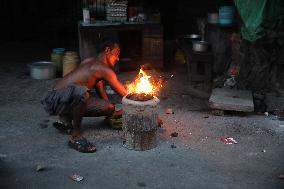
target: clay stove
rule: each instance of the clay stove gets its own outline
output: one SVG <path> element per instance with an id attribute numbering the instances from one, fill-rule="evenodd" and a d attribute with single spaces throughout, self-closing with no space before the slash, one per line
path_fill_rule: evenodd
<path id="1" fill-rule="evenodd" d="M 160 100 L 154 96 L 136 97 L 140 95 L 135 95 L 131 94 L 133 95 L 128 95 L 123 98 L 122 101 L 123 114 L 122 119 L 123 130 L 125 138 L 125 146 L 129 149 L 137 150 L 141 151 L 151 149 L 157 147 L 157 130 L 158 126 L 157 121 L 157 106 Z"/>
<path id="2" fill-rule="evenodd" d="M 157 110 L 157 106 L 160 100 L 154 95 L 159 87 L 158 83 L 154 84 L 148 79 L 152 76 L 148 76 L 144 71 L 140 69 L 139 75 L 137 79 L 133 83 L 128 86 L 128 95 L 122 98 L 122 104 L 123 113 L 122 118 L 122 128 L 124 133 L 125 139 L 125 144 L 126 148 L 140 151 L 147 150 L 157 147 L 157 132 L 158 126 L 157 119 L 158 115 Z"/>

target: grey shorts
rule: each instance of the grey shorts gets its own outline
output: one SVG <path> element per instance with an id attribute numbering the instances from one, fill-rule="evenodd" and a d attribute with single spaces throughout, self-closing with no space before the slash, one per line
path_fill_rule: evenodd
<path id="1" fill-rule="evenodd" d="M 77 85 L 70 85 L 66 87 L 61 89 L 60 89 L 49 91 L 44 99 L 41 100 L 42 105 L 43 104 L 45 111 L 51 115 L 58 115 L 69 114 L 79 103 L 83 102 L 87 102 L 89 96 L 88 92 L 90 91 L 86 87 Z"/>

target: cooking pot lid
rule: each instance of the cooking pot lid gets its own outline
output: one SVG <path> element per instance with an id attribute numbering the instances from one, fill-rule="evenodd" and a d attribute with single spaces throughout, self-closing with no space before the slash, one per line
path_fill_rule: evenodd
<path id="1" fill-rule="evenodd" d="M 48 61 L 37 61 L 39 62 L 34 62 L 28 65 L 30 66 L 43 67 L 50 66 L 54 66 L 56 65 L 52 62 Z"/>

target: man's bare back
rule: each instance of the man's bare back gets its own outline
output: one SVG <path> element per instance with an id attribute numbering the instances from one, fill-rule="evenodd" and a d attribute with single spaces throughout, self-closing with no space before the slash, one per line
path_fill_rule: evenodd
<path id="1" fill-rule="evenodd" d="M 56 83 L 54 89 L 60 89 L 72 84 L 76 84 L 78 85 L 87 87 L 89 89 L 95 87 L 98 82 L 99 81 L 103 80 L 107 81 L 116 92 L 122 96 L 126 95 L 126 92 L 123 86 L 118 80 L 116 75 L 113 70 L 106 65 L 94 59 L 88 59 L 87 61 L 83 61 L 77 69 L 67 75 Z"/>

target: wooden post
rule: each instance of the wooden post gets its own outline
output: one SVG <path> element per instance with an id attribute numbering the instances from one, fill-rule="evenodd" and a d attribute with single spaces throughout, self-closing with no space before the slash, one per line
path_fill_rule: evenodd
<path id="1" fill-rule="evenodd" d="M 155 97 L 153 99 L 146 101 L 137 101 L 131 100 L 125 97 L 122 100 L 123 115 L 122 126 L 124 134 L 125 140 L 125 146 L 129 149 L 137 150 L 142 151 L 154 148 L 157 146 L 157 130 L 158 126 L 157 121 L 157 104 L 159 103 L 159 99 Z"/>

